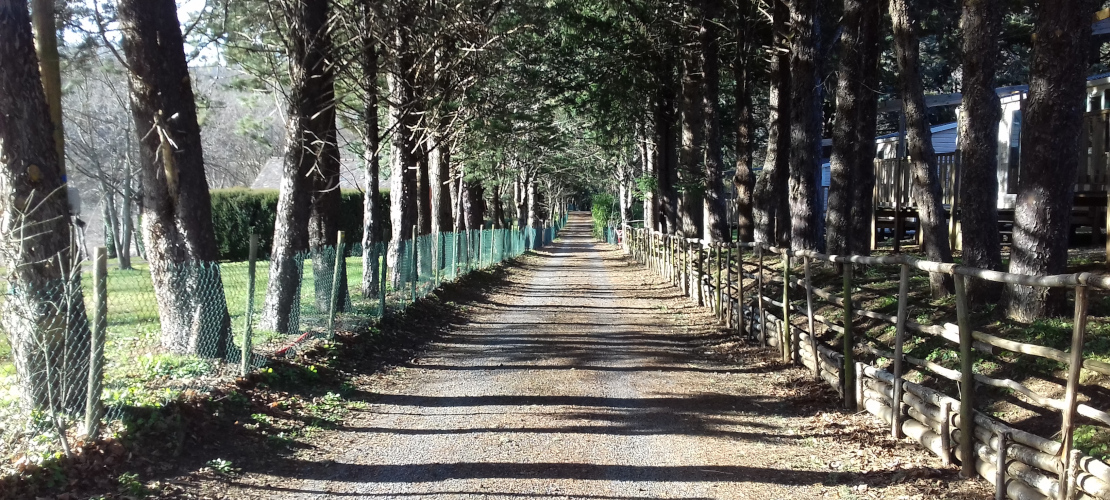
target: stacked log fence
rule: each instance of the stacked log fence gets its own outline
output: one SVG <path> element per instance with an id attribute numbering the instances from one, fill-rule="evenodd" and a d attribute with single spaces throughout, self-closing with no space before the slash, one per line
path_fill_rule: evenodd
<path id="1" fill-rule="evenodd" d="M 959 463 L 964 477 L 981 476 L 995 486 L 997 498 L 1026 499 L 1110 499 L 1110 465 L 1072 448 L 1076 422 L 1093 422 L 1110 426 L 1110 413 L 1079 402 L 1080 369 L 1110 376 L 1110 364 L 1083 356 L 1090 288 L 1110 290 L 1110 277 L 1086 273 L 1046 276 L 1021 275 L 928 261 L 905 255 L 873 256 L 829 255 L 811 251 L 796 251 L 760 243 L 713 243 L 626 226 L 620 245 L 630 256 L 715 313 L 723 325 L 740 335 L 769 347 L 787 363 L 801 365 L 840 394 L 846 408 L 866 411 L 887 425 L 893 438 L 911 438 L 946 464 Z M 983 280 L 995 283 L 1070 290 L 1074 296 L 1073 328 L 1070 352 L 1007 339 L 972 329 L 966 289 L 968 280 Z M 1000 352 L 1043 358 L 1064 364 L 1067 374 L 1062 398 L 1047 397 L 1021 382 L 974 373 L 974 363 L 979 354 Z M 978 410 L 974 387 L 978 385 L 1002 388 L 1021 394 L 1028 403 L 1060 414 L 1059 441 L 1024 431 Z M 908 319 L 909 285 L 915 275 L 949 275 L 955 286 L 956 323 L 924 324 Z M 898 267 L 897 314 L 893 315 L 865 309 L 854 303 L 857 272 L 871 267 Z M 936 362 L 907 355 L 902 348 L 912 336 L 941 338 L 959 348 L 959 369 L 948 368 Z M 853 325 L 864 318 L 894 326 L 894 344 L 886 348 L 856 341 Z M 907 369 L 911 367 L 936 379 L 956 382 L 954 394 L 905 379 Z M 837 269 L 841 277 L 840 289 L 815 287 L 811 276 L 818 265 Z M 819 328 L 841 335 L 840 350 L 820 339 Z M 892 360 L 887 370 L 860 360 L 867 356 Z M 834 306 L 840 314 L 819 315 L 819 305 Z M 780 264 L 776 270 L 767 264 L 772 258 Z"/>

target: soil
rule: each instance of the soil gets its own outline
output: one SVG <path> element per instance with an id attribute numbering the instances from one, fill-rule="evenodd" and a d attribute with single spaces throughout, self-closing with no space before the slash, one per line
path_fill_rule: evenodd
<path id="1" fill-rule="evenodd" d="M 591 241 L 587 217 L 576 215 L 557 244 L 516 261 L 503 275 L 505 283 L 460 305 L 461 314 L 421 353 L 402 365 L 350 379 L 366 403 L 333 428 L 313 433 L 295 453 L 241 458 L 238 475 L 227 477 L 200 470 L 167 481 L 166 496 L 221 498 L 690 498 L 988 498 L 986 482 L 958 479 L 956 471 L 907 440 L 893 440 L 870 415 L 841 412 L 837 395 L 796 368 L 775 363 L 773 354 L 737 339 L 672 287 L 628 261 L 618 249 Z"/>

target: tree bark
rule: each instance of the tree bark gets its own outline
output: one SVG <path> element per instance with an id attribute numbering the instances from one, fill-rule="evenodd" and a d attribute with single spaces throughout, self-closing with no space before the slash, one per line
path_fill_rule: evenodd
<path id="1" fill-rule="evenodd" d="M 231 328 L 219 267 L 212 221 L 209 188 L 205 172 L 200 132 L 175 2 L 171 0 L 120 0 L 117 11 L 123 35 L 123 47 L 131 74 L 131 111 L 139 139 L 140 169 L 144 187 L 143 218 L 144 240 L 161 323 L 163 347 L 175 352 L 221 358 L 227 355 L 231 340 Z"/>
<path id="2" fill-rule="evenodd" d="M 524 173 L 519 173 L 514 182 L 514 188 L 516 215 L 516 219 L 517 229 L 524 229 L 528 224 L 527 216 L 528 198 L 527 184 L 528 174 Z"/>
<path id="3" fill-rule="evenodd" d="M 674 129 L 676 119 L 674 110 L 676 97 L 673 86 L 670 81 L 673 64 L 663 64 L 664 69 L 658 73 L 660 80 L 655 98 L 653 114 L 655 155 L 654 165 L 658 196 L 660 230 L 670 234 L 678 234 L 677 193 L 675 188 L 677 164 L 676 151 L 676 143 Z"/>
<path id="4" fill-rule="evenodd" d="M 882 18 L 880 2 L 864 2 L 860 17 L 859 46 L 861 88 L 857 100 L 859 119 L 855 132 L 858 150 L 857 164 L 852 168 L 851 183 L 851 208 L 849 220 L 850 234 L 848 241 L 848 252 L 858 255 L 871 255 L 871 237 L 874 202 L 875 171 L 877 112 L 879 81 L 879 59 L 882 48 L 880 36 L 880 25 Z"/>
<path id="5" fill-rule="evenodd" d="M 285 16 L 289 26 L 287 47 L 290 82 L 284 162 L 271 255 L 270 274 L 261 327 L 281 333 L 292 333 L 299 330 L 299 311 L 304 252 L 309 242 L 308 224 L 313 208 L 313 171 L 327 154 L 324 148 L 330 129 L 334 127 L 334 115 L 325 112 L 333 103 L 334 89 L 330 78 L 324 74 L 329 63 L 327 26 L 328 6 L 326 1 L 313 2 L 291 2 Z"/>
<path id="6" fill-rule="evenodd" d="M 491 199 L 492 205 L 491 209 L 492 213 L 492 223 L 494 229 L 505 229 L 504 216 L 504 212 L 502 186 L 500 182 L 495 182 L 492 187 Z"/>
<path id="7" fill-rule="evenodd" d="M 363 122 L 363 140 L 364 144 L 363 161 L 365 168 L 366 191 L 364 196 L 363 219 L 363 264 L 361 286 L 362 296 L 369 298 L 378 297 L 380 290 L 380 262 L 384 254 L 382 236 L 382 219 L 383 213 L 380 194 L 380 150 L 378 69 L 379 65 L 378 49 L 373 38 L 372 7 L 369 0 L 364 0 L 362 4 L 363 11 L 362 44 L 361 61 L 363 73 L 362 81 L 365 95 Z"/>
<path id="8" fill-rule="evenodd" d="M 704 166 L 705 128 L 703 102 L 705 92 L 703 68 L 704 54 L 697 37 L 702 25 L 703 11 L 695 0 L 687 0 L 684 10 L 683 45 L 681 49 L 682 59 L 681 91 L 679 107 L 679 115 L 681 130 L 681 141 L 679 150 L 678 179 L 677 189 L 679 194 L 678 214 L 679 234 L 687 238 L 701 238 L 706 184 Z"/>
<path id="9" fill-rule="evenodd" d="M 791 87 L 790 58 L 787 33 L 789 28 L 789 9 L 784 0 L 773 0 L 773 39 L 769 73 L 767 148 L 762 172 L 756 182 L 753 199 L 755 227 L 755 241 L 772 243 L 789 230 L 789 214 L 782 210 L 783 202 L 787 200 L 790 139 L 790 91 Z"/>
<path id="10" fill-rule="evenodd" d="M 852 233 L 850 223 L 852 214 L 854 170 L 861 167 L 860 148 L 856 132 L 863 117 L 857 101 L 862 96 L 863 86 L 861 34 L 864 0 L 844 0 L 844 4 L 837 87 L 835 116 L 832 137 L 833 142 L 830 163 L 830 180 L 826 216 L 826 251 L 830 254 L 848 254 L 852 248 L 851 239 L 864 236 Z"/>
<path id="11" fill-rule="evenodd" d="M 312 261 L 314 280 L 314 295 L 317 311 L 322 313 L 329 310 L 333 285 L 339 287 L 336 304 L 336 311 L 344 311 L 350 301 L 345 269 L 336 270 L 337 235 L 339 228 L 339 214 L 341 202 L 340 175 L 341 166 L 337 138 L 335 95 L 335 72 L 332 41 L 329 28 L 325 24 L 316 39 L 315 48 L 321 57 L 320 67 L 315 74 L 315 90 L 320 93 L 317 97 L 324 106 L 318 109 L 312 120 L 319 128 L 311 131 L 316 137 L 319 153 L 311 173 L 313 188 L 309 228 L 309 250 Z M 327 1 L 318 1 L 324 5 L 325 20 L 328 14 Z M 339 264 L 345 267 L 345 260 Z"/>
<path id="12" fill-rule="evenodd" d="M 736 167 L 733 181 L 736 191 L 738 238 L 741 242 L 754 242 L 753 194 L 755 186 L 755 177 L 752 171 L 752 147 L 754 141 L 752 111 L 752 99 L 749 76 L 752 57 L 749 45 L 749 32 L 745 26 L 737 26 L 737 32 L 741 35 L 737 41 L 738 51 L 733 66 L 733 73 L 735 84 L 736 118 L 737 122 L 736 143 Z"/>
<path id="13" fill-rule="evenodd" d="M 819 18 L 820 7 L 817 0 L 792 0 L 791 5 L 791 23 L 793 30 L 791 45 L 791 82 L 789 188 L 791 223 L 791 248 L 795 250 L 813 250 L 819 248 L 820 227 L 817 183 L 820 178 L 821 113 L 822 93 L 817 56 L 820 23 Z"/>
<path id="14" fill-rule="evenodd" d="M 53 127 L 53 136 L 63 184 L 67 182 L 66 173 L 65 138 L 63 122 L 61 70 L 57 36 L 58 27 L 55 0 L 32 0 L 32 23 L 42 82 Z"/>
<path id="15" fill-rule="evenodd" d="M 474 180 L 464 181 L 464 190 L 465 194 L 463 207 L 467 226 L 467 230 L 481 230 L 484 224 L 485 216 L 484 188 L 480 181 Z"/>
<path id="16" fill-rule="evenodd" d="M 961 202 L 961 225 L 964 265 L 992 270 L 1001 270 L 1001 243 L 998 228 L 998 186 L 997 173 L 998 129 L 1002 114 L 1000 102 L 995 89 L 995 76 L 999 55 L 998 46 L 1003 10 L 998 0 L 964 0 L 961 19 L 963 62 L 963 111 L 959 117 L 958 144 L 961 173 L 959 198 Z M 972 301 L 977 303 L 998 300 L 1002 285 L 984 280 L 969 280 L 967 292 Z"/>
<path id="17" fill-rule="evenodd" d="M 0 306 L 0 324 L 8 336 L 24 405 L 29 409 L 78 411 L 83 408 L 87 373 L 89 332 L 79 280 L 80 270 L 72 252 L 67 198 L 53 138 L 53 126 L 40 77 L 26 0 L 0 0 L 0 238 L 0 265 L 6 269 L 10 288 Z"/>
<path id="18" fill-rule="evenodd" d="M 706 239 L 712 242 L 731 242 L 731 231 L 727 213 L 723 182 L 724 160 L 723 160 L 719 102 L 720 94 L 719 38 L 717 26 L 720 21 L 719 6 L 716 0 L 702 0 L 702 10 L 701 25 L 698 38 L 700 47 L 703 79 L 702 108 L 705 147 L 704 158 L 704 222 L 703 233 Z"/>
<path id="19" fill-rule="evenodd" d="M 895 53 L 899 69 L 899 83 L 906 123 L 907 162 L 911 179 L 911 194 L 917 208 L 923 251 L 929 260 L 941 262 L 952 262 L 952 256 L 948 241 L 941 195 L 941 188 L 936 167 L 936 157 L 931 140 L 920 72 L 919 53 L 919 44 L 909 0 L 891 0 L 889 6 L 894 31 Z M 933 273 L 929 276 L 933 297 L 940 297 L 948 293 L 951 280 L 941 274 Z"/>
<path id="20" fill-rule="evenodd" d="M 1084 109 L 1086 58 L 1091 36 L 1090 15 L 1096 4 L 1089 0 L 1061 0 L 1039 3 L 1030 73 L 1030 95 L 1025 105 L 1022 138 L 1021 174 L 1019 178 L 1012 250 L 1009 272 L 1020 274 L 1058 274 L 1066 271 L 1068 237 L 1080 148 L 1086 144 L 1081 128 Z M 1028 321 L 1065 312 L 1065 290 L 1011 286 L 1008 290 L 1008 314 L 1014 319 Z"/>

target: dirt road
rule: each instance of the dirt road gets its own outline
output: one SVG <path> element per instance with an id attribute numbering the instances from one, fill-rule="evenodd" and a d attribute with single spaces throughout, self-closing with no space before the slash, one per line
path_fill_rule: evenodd
<path id="1" fill-rule="evenodd" d="M 508 277 L 514 284 L 471 306 L 467 324 L 451 331 L 410 367 L 397 369 L 373 389 L 378 395 L 340 427 L 320 437 L 320 448 L 277 471 L 252 471 L 230 485 L 229 498 L 578 498 L 601 499 L 672 498 L 931 498 L 960 495 L 947 483 L 951 470 L 938 470 L 939 462 L 905 443 L 882 442 L 881 433 L 864 425 L 865 417 L 837 413 L 829 396 L 806 382 L 801 371 L 776 365 L 751 348 L 733 349 L 734 362 L 716 361 L 731 341 L 715 327 L 712 318 L 656 278 L 628 264 L 614 248 L 591 241 L 587 217 L 576 216 L 557 244 L 525 260 Z"/>

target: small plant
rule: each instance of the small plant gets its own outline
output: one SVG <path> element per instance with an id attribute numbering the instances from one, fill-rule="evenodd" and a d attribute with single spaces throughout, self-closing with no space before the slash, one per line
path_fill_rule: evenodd
<path id="1" fill-rule="evenodd" d="M 205 466 L 217 474 L 223 476 L 232 476 L 237 474 L 241 470 L 237 468 L 234 468 L 232 462 L 228 460 L 218 458 L 206 462 Z"/>
<path id="2" fill-rule="evenodd" d="M 119 476 L 118 481 L 120 493 L 127 496 L 138 497 L 144 497 L 149 493 L 147 489 L 140 480 L 136 473 L 124 473 Z"/>
<path id="3" fill-rule="evenodd" d="M 1074 447 L 1096 459 L 1104 460 L 1110 456 L 1110 430 L 1105 429 L 1089 425 L 1082 425 L 1076 428 L 1073 438 Z"/>

